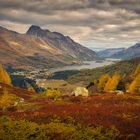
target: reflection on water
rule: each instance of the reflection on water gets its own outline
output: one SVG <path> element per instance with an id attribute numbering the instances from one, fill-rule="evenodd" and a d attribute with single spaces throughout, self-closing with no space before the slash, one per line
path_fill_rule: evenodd
<path id="1" fill-rule="evenodd" d="M 116 62 L 120 61 L 120 59 L 109 59 L 109 58 L 105 60 L 93 61 L 84 61 L 84 64 L 82 65 L 77 65 L 65 66 L 60 68 L 50 69 L 51 72 L 55 72 L 69 70 L 76 70 L 87 69 L 91 69 L 104 66 L 112 64 Z"/>

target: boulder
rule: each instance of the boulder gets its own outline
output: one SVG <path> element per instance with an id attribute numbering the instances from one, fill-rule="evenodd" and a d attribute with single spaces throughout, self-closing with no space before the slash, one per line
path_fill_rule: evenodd
<path id="1" fill-rule="evenodd" d="M 81 96 L 85 97 L 89 96 L 89 93 L 87 89 L 83 87 L 77 87 L 73 92 L 74 96 Z"/>
<path id="2" fill-rule="evenodd" d="M 124 95 L 124 92 L 122 91 L 117 91 L 116 94 L 117 92 L 117 96 Z"/>

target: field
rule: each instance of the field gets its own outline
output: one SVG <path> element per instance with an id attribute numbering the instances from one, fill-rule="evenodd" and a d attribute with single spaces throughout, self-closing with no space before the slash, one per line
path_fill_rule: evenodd
<path id="1" fill-rule="evenodd" d="M 58 89 L 62 92 L 66 94 L 66 93 L 70 93 L 79 85 L 73 84 L 69 84 L 67 81 L 63 80 L 46 80 L 42 82 L 39 82 L 38 85 L 41 86 L 42 84 L 45 89 L 49 88 L 54 89 Z"/>
<path id="2" fill-rule="evenodd" d="M 41 123 L 45 124 L 51 122 L 51 120 L 56 119 L 60 120 L 62 123 L 66 123 L 71 122 L 75 125 L 79 124 L 83 126 L 84 127 L 89 127 L 102 126 L 107 129 L 110 128 L 119 130 L 122 136 L 122 139 L 140 139 L 140 132 L 139 134 L 140 126 L 140 96 L 138 95 L 124 94 L 126 95 L 104 94 L 98 95 L 85 98 L 86 97 L 72 97 L 64 96 L 59 100 L 55 101 L 47 98 L 43 95 L 35 95 L 31 93 L 26 93 L 24 91 L 24 95 L 19 93 L 21 91 L 17 88 L 13 88 L 14 92 L 19 96 L 26 99 L 22 104 L 18 106 L 16 110 L 12 111 L 4 112 L 0 112 L 1 117 L 6 115 L 15 120 L 21 120 L 25 119 L 39 124 Z M 8 90 L 12 92 L 12 87 L 11 90 L 10 89 Z M 27 94 L 29 95 L 25 96 Z"/>

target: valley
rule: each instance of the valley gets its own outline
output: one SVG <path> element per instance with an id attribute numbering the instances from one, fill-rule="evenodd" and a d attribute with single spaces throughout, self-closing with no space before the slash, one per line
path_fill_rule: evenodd
<path id="1" fill-rule="evenodd" d="M 0 0 L 0 140 L 140 140 L 140 0 Z"/>
<path id="2" fill-rule="evenodd" d="M 78 139 L 88 140 L 93 139 L 102 140 L 106 139 L 110 140 L 114 139 L 118 140 L 131 139 L 139 140 L 140 119 L 140 103 L 139 78 L 140 66 L 139 68 L 140 57 L 121 61 L 108 59 L 103 61 L 109 62 L 107 63 L 97 62 L 97 68 L 60 71 L 52 72 L 47 69 L 39 69 L 32 71 L 27 70 L 7 69 L 11 75 L 9 76 L 1 65 L 0 70 L 0 123 L 0 138 L 9 139 L 12 137 L 15 139 L 20 139 L 20 137 L 27 139 L 52 139 L 56 140 L 59 139 L 65 140 L 70 139 L 80 140 Z M 128 84 L 133 85 L 129 90 Z M 17 128 L 19 134 L 15 135 Z M 98 65 L 105 65 L 102 67 L 98 67 Z M 110 86 L 107 86 L 108 82 Z M 7 130 L 9 131 L 7 136 Z M 104 78 L 109 80 L 104 80 Z M 24 134 L 28 133 L 28 135 Z"/>
<path id="3" fill-rule="evenodd" d="M 30 70 L 20 70 L 22 69 L 18 70 L 19 69 L 15 70 L 17 69 L 14 70 L 14 68 L 12 73 L 11 71 L 11 75 L 16 75 L 25 76 L 27 78 L 33 79 L 37 79 L 37 77 L 41 77 L 39 78 L 44 79 L 42 78 L 46 79 L 51 75 L 53 75 L 53 73 L 63 71 L 68 71 L 72 70 L 70 71 L 78 70 L 91 69 L 104 66 L 110 65 L 119 61 L 121 60 L 119 59 L 104 59 L 100 60 L 88 61 L 83 61 L 83 64 L 73 64 L 68 66 L 64 66 L 55 68 L 42 69 Z"/>
<path id="4" fill-rule="evenodd" d="M 28 140 L 34 139 L 57 140 L 90 140 L 94 139 L 101 140 L 125 140 L 132 139 L 139 140 L 140 118 L 140 71 L 140 59 L 139 54 L 132 58 L 112 57 L 112 56 L 125 50 L 123 48 L 113 49 L 108 49 L 99 53 L 97 53 L 76 43 L 68 37 L 58 33 L 42 29 L 38 26 L 33 25 L 29 29 L 26 34 L 20 34 L 1 28 L 1 36 L 4 40 L 0 40 L 0 46 L 3 50 L 0 54 L 0 61 L 2 64 L 0 67 L 0 139 L 20 139 L 21 137 Z M 136 48 L 135 52 L 138 52 L 139 46 L 137 45 L 128 49 L 132 52 L 133 48 Z M 15 135 L 17 128 L 19 133 Z M 3 55 L 5 53 L 9 54 L 7 56 Z M 38 45 L 39 42 L 44 44 Z M 9 131 L 7 136 L 7 130 Z"/>

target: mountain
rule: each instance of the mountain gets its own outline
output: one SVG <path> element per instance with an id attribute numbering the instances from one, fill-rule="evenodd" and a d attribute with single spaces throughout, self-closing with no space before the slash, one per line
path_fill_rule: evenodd
<path id="1" fill-rule="evenodd" d="M 110 57 L 115 54 L 124 50 L 124 48 L 109 48 L 111 49 L 107 49 L 99 51 L 97 53 L 98 56 L 101 57 L 105 58 Z"/>
<path id="2" fill-rule="evenodd" d="M 78 63 L 81 61 L 90 60 L 94 60 L 96 57 L 96 53 L 93 51 L 79 44 L 74 41 L 69 37 L 59 33 L 41 29 L 39 26 L 33 25 L 28 29 L 28 30 L 26 34 L 21 34 L 7 29 L 2 27 L 0 27 L 0 63 L 17 68 L 25 69 L 46 68 L 55 67 L 74 64 L 74 63 Z"/>
<path id="3" fill-rule="evenodd" d="M 112 55 L 111 57 L 116 58 L 127 59 L 131 58 L 140 57 L 140 43 L 139 43 L 135 44 L 135 45 L 123 50 Z"/>

